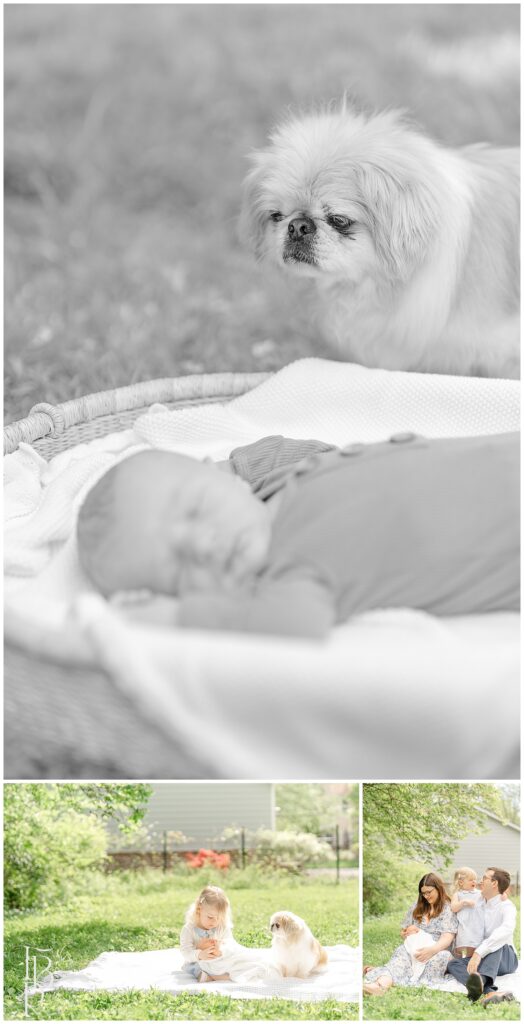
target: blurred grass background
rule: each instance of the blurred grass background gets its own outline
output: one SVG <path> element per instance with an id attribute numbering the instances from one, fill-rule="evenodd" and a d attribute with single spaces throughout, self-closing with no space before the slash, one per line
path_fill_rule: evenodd
<path id="1" fill-rule="evenodd" d="M 276 276 L 259 270 L 235 238 L 240 191 L 248 150 L 262 144 L 269 129 L 284 110 L 338 98 L 345 89 L 363 107 L 404 106 L 432 133 L 450 145 L 478 141 L 515 145 L 519 131 L 519 4 L 104 5 L 6 5 L 5 10 L 5 408 L 7 421 L 25 415 L 36 401 L 57 401 L 143 379 L 206 371 L 275 369 L 304 354 L 329 355 L 312 319 L 306 283 L 300 293 Z"/>

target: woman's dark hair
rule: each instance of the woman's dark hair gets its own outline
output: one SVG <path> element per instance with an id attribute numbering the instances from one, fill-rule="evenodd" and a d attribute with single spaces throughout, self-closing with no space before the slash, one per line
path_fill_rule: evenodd
<path id="1" fill-rule="evenodd" d="M 438 916 L 443 910 L 446 903 L 450 902 L 450 898 L 447 893 L 443 879 L 438 875 L 432 872 L 425 875 L 420 879 L 418 887 L 419 895 L 417 903 L 413 911 L 413 918 L 420 922 L 425 915 Z M 421 891 L 425 886 L 427 888 L 432 887 L 438 890 L 438 898 L 434 904 L 430 904 Z"/>

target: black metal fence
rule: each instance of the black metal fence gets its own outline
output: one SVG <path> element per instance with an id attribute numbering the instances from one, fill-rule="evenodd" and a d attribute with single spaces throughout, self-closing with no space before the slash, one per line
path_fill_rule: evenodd
<path id="1" fill-rule="evenodd" d="M 217 866 L 226 866 L 219 863 L 220 855 L 228 854 L 232 865 L 244 870 L 253 862 L 263 863 L 264 855 L 270 860 L 271 847 L 262 843 L 257 833 L 242 827 L 231 827 L 223 836 L 192 839 L 170 829 L 152 830 L 137 845 L 110 852 L 111 868 L 125 867 L 134 868 L 148 864 L 168 872 L 184 861 L 191 863 L 191 858 L 198 857 L 199 852 L 207 851 L 211 855 L 209 861 L 211 865 L 215 856 Z M 336 823 L 331 831 L 320 834 L 306 833 L 325 845 L 326 858 L 322 858 L 322 852 L 317 850 L 309 859 L 305 850 L 298 858 L 298 872 L 310 872 L 316 869 L 332 873 L 336 884 L 340 882 L 343 856 L 350 856 L 350 835 L 344 829 L 344 843 L 341 843 L 341 828 Z M 293 871 L 292 858 L 290 854 L 290 865 L 285 865 L 285 856 L 281 857 L 284 865 Z M 325 862 L 332 854 L 334 859 Z"/>

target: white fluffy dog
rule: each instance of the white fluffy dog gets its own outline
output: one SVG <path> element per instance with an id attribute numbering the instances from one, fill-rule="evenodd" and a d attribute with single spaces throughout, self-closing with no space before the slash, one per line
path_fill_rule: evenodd
<path id="1" fill-rule="evenodd" d="M 344 101 L 341 109 L 288 120 L 271 134 L 269 147 L 252 155 L 253 168 L 246 179 L 240 234 L 258 256 L 297 276 L 309 277 L 316 286 L 324 330 L 342 358 L 376 367 L 469 375 L 512 377 L 519 376 L 518 267 L 519 233 L 519 150 L 477 144 L 454 150 L 440 145 L 409 124 L 401 112 L 388 111 L 368 116 L 350 109 Z"/>
<path id="2" fill-rule="evenodd" d="M 272 959 L 283 977 L 290 977 L 305 978 L 320 967 L 327 964 L 328 958 L 326 951 L 314 936 L 304 920 L 290 911 L 281 911 L 272 915 L 270 922 L 270 927 L 272 935 Z"/>

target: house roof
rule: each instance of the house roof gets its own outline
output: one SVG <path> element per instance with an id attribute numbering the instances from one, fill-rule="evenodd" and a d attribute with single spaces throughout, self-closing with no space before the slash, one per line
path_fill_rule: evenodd
<path id="1" fill-rule="evenodd" d="M 521 832 L 520 826 L 508 821 L 505 821 L 497 815 L 489 811 L 485 811 L 486 816 L 491 819 L 498 822 L 504 827 L 511 829 L 519 833 Z"/>

